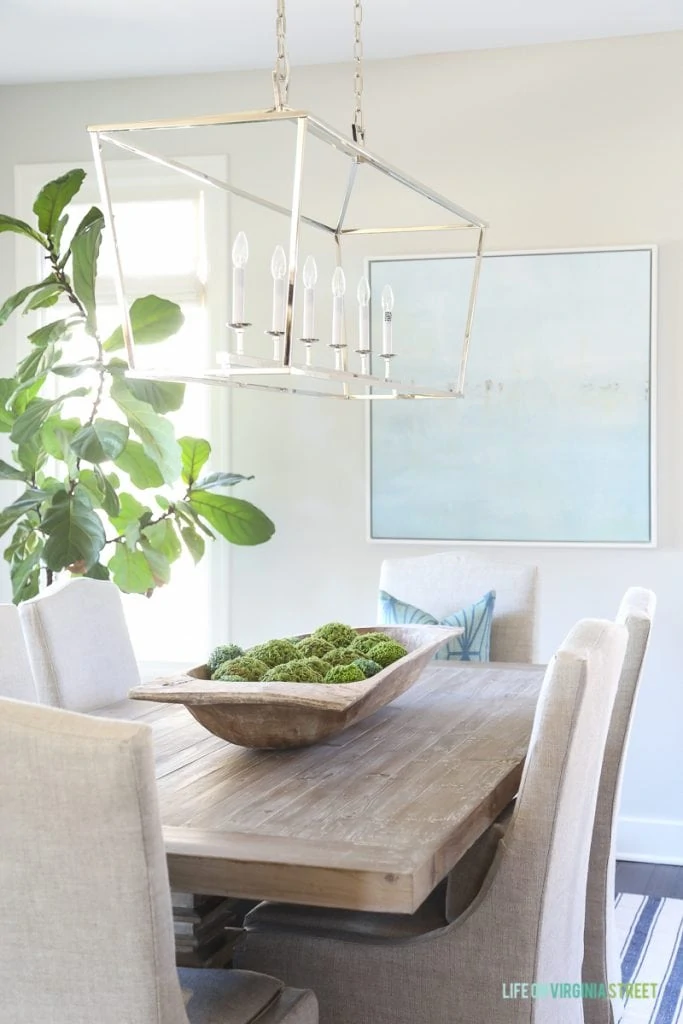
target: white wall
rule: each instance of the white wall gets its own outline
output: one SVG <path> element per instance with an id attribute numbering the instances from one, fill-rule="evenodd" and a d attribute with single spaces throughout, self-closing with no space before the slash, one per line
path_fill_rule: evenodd
<path id="1" fill-rule="evenodd" d="M 683 370 L 680 353 L 683 322 L 683 145 L 680 120 L 680 69 L 683 64 L 683 33 L 374 63 L 367 68 L 367 118 L 371 148 L 491 220 L 490 248 L 505 249 L 656 243 L 659 247 L 659 549 L 650 550 L 491 549 L 492 559 L 533 561 L 540 566 L 542 585 L 539 659 L 546 659 L 573 622 L 581 616 L 613 616 L 623 590 L 632 583 L 654 588 L 659 598 L 658 616 L 631 747 L 624 796 L 620 853 L 637 858 L 683 862 L 683 687 L 681 683 L 681 580 L 683 576 L 683 502 L 679 437 L 683 429 Z M 230 621 L 225 630 L 246 643 L 264 634 L 296 632 L 333 616 L 359 623 L 374 621 L 377 572 L 383 556 L 424 552 L 417 547 L 371 545 L 364 540 L 364 413 L 358 406 L 281 397 L 237 394 L 232 407 L 234 470 L 257 474 L 247 496 L 263 506 L 277 522 L 278 534 L 267 547 L 234 552 Z M 267 72 L 0 89 L 0 210 L 13 212 L 13 165 L 20 163 L 88 160 L 87 123 L 268 106 L 271 98 Z M 294 69 L 292 100 L 340 127 L 349 122 L 351 80 L 348 67 Z M 14 288 L 12 248 L 4 239 L 0 247 L 0 295 Z M 272 167 L 265 158 L 248 167 L 240 153 L 230 152 L 231 167 L 267 181 Z M 12 365 L 5 331 L 0 356 L 0 371 Z"/>

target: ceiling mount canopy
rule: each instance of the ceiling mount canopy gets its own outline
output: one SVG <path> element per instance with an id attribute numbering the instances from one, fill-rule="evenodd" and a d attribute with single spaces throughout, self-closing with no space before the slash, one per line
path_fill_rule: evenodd
<path id="1" fill-rule="evenodd" d="M 486 221 L 366 149 L 363 110 L 362 0 L 354 0 L 354 109 L 351 137 L 347 137 L 310 113 L 288 106 L 290 71 L 287 53 L 285 0 L 276 0 L 276 59 L 272 75 L 275 106 L 267 110 L 89 127 L 102 200 L 114 242 L 116 283 L 130 374 L 152 379 L 192 382 L 349 400 L 462 398 L 481 264 Z M 136 351 L 104 153 L 109 146 L 226 193 L 253 215 L 253 231 L 246 219 L 232 241 L 232 295 L 225 350 L 218 353 L 215 366 L 160 365 L 142 370 L 136 365 Z M 452 324 L 452 359 L 447 379 L 420 383 L 400 378 L 400 348 L 393 342 L 415 328 L 402 321 L 401 290 L 385 284 L 380 294 L 373 294 L 371 247 L 384 256 L 396 236 L 411 240 L 409 245 L 445 232 L 469 232 L 472 276 L 461 328 Z M 156 148 L 155 142 L 179 129 L 212 130 L 222 126 L 239 136 L 228 152 L 240 155 L 258 130 L 268 133 L 256 166 L 269 168 L 273 195 L 212 176 Z M 284 217 L 287 221 L 286 244 L 263 253 L 263 217 L 273 215 L 280 233 Z M 261 301 L 249 301 L 250 251 L 260 265 L 253 273 Z M 270 255 L 272 303 L 260 277 Z M 327 286 L 317 267 L 319 261 L 330 270 Z M 351 273 L 354 286 L 350 299 L 346 289 Z M 286 158 L 286 144 L 293 143 L 290 162 Z"/>

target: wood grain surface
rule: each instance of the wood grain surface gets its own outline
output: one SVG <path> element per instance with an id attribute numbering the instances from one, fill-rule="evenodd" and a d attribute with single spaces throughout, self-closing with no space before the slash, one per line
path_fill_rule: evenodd
<path id="1" fill-rule="evenodd" d="M 544 668 L 525 665 L 433 663 L 410 690 L 357 725 L 315 746 L 291 751 L 254 751 L 230 744 L 204 730 L 182 706 L 125 701 L 96 713 L 107 717 L 133 719 L 150 725 L 154 735 L 160 803 L 172 887 L 185 891 L 373 911 L 412 913 L 516 794 Z"/>

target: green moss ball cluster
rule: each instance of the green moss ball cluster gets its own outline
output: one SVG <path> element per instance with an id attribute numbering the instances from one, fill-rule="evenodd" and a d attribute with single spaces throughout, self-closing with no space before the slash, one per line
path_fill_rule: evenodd
<path id="1" fill-rule="evenodd" d="M 261 677 L 261 681 L 266 682 L 322 682 L 323 678 L 322 674 L 304 660 L 300 660 L 293 660 L 270 669 Z"/>
<path id="2" fill-rule="evenodd" d="M 344 648 L 342 649 L 334 649 L 323 657 L 323 661 L 329 666 L 345 665 L 350 664 L 356 660 L 359 656 L 359 652 L 351 648 Z"/>
<path id="3" fill-rule="evenodd" d="M 242 656 L 245 652 L 242 648 L 234 644 L 222 645 L 215 648 L 210 655 L 207 662 L 207 666 L 212 674 L 224 663 Z"/>
<path id="4" fill-rule="evenodd" d="M 356 650 L 367 656 L 370 649 L 378 643 L 383 642 L 390 639 L 387 635 L 380 632 L 371 632 L 366 634 L 357 635 L 352 645 Z"/>
<path id="5" fill-rule="evenodd" d="M 327 640 L 320 636 L 312 635 L 297 642 L 296 646 L 298 658 L 308 658 L 312 657 L 321 658 L 326 654 L 334 650 L 333 645 Z"/>
<path id="6" fill-rule="evenodd" d="M 408 653 L 405 647 L 395 641 L 385 639 L 384 641 L 377 643 L 370 648 L 367 655 L 370 659 L 378 663 L 381 667 L 385 667 L 389 665 L 403 657 Z"/>
<path id="7" fill-rule="evenodd" d="M 334 648 L 345 648 L 351 645 L 356 639 L 358 634 L 352 627 L 338 622 L 331 622 L 320 627 L 311 634 L 315 637 L 320 637 L 329 642 Z"/>
<path id="8" fill-rule="evenodd" d="M 246 655 L 225 662 L 213 673 L 212 678 L 224 681 L 227 681 L 227 677 L 235 677 L 244 681 L 259 681 L 268 669 L 268 666 L 262 661 L 252 656 Z"/>
<path id="9" fill-rule="evenodd" d="M 369 678 L 371 677 L 381 670 L 380 664 L 373 660 L 362 657 L 356 659 L 352 664 L 357 665 L 362 671 L 365 678 Z"/>
<path id="10" fill-rule="evenodd" d="M 234 644 L 221 645 L 213 650 L 207 663 L 212 679 L 222 681 L 339 683 L 361 681 L 374 675 L 408 653 L 404 647 L 379 631 L 359 634 L 349 626 L 337 621 L 322 626 L 309 636 L 298 639 L 274 639 L 246 650 Z"/>
<path id="11" fill-rule="evenodd" d="M 364 680 L 365 676 L 359 665 L 355 663 L 350 664 L 334 665 L 329 670 L 325 676 L 324 683 L 345 683 Z"/>
<path id="12" fill-rule="evenodd" d="M 296 646 L 291 641 L 280 639 L 274 639 L 262 644 L 256 645 L 248 650 L 247 654 L 258 659 L 266 664 L 267 668 L 273 668 L 279 665 L 298 659 L 298 654 Z"/>

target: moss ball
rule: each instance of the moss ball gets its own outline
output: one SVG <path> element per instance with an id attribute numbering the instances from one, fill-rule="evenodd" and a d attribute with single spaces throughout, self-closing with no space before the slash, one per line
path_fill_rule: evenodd
<path id="1" fill-rule="evenodd" d="M 207 667 L 212 674 L 224 663 L 242 656 L 244 652 L 242 648 L 234 644 L 220 645 L 213 650 L 207 661 Z"/>
<path id="2" fill-rule="evenodd" d="M 371 632 L 357 636 L 352 645 L 356 650 L 367 656 L 370 649 L 378 643 L 384 642 L 390 638 L 387 635 L 380 632 Z"/>
<path id="3" fill-rule="evenodd" d="M 241 676 L 230 674 L 226 672 L 226 674 L 216 674 L 212 677 L 215 681 L 230 682 L 245 682 L 244 678 Z M 219 670 L 219 672 L 222 668 L 222 665 Z"/>
<path id="4" fill-rule="evenodd" d="M 344 649 L 334 649 L 324 656 L 322 660 L 329 666 L 352 664 L 359 656 L 358 651 L 350 648 Z"/>
<path id="5" fill-rule="evenodd" d="M 258 681 L 267 670 L 268 666 L 263 662 L 252 656 L 246 655 L 223 663 L 212 676 L 213 679 L 225 680 L 227 676 L 233 676 L 238 677 L 244 681 Z"/>
<path id="6" fill-rule="evenodd" d="M 262 677 L 261 681 L 266 682 L 322 682 L 323 678 L 322 674 L 302 659 L 300 660 L 293 660 L 269 669 Z"/>
<path id="7" fill-rule="evenodd" d="M 375 661 L 364 657 L 359 657 L 352 664 L 358 665 L 363 673 L 365 678 L 369 678 L 371 677 L 381 670 L 381 665 Z"/>
<path id="8" fill-rule="evenodd" d="M 334 649 L 334 645 L 321 636 L 311 635 L 297 642 L 296 647 L 298 655 L 303 658 L 315 657 L 320 658 Z"/>
<path id="9" fill-rule="evenodd" d="M 267 668 L 272 668 L 290 661 L 297 659 L 298 653 L 294 644 L 289 641 L 280 639 L 275 639 L 262 644 L 257 645 L 251 648 L 247 651 L 247 655 L 257 658 L 266 664 Z"/>
<path id="10" fill-rule="evenodd" d="M 314 632 L 313 636 L 321 637 L 329 642 L 336 648 L 344 648 L 349 646 L 356 639 L 357 635 L 356 631 L 346 624 L 335 622 L 331 622 L 320 627 Z"/>
<path id="11" fill-rule="evenodd" d="M 365 678 L 363 671 L 356 662 L 351 664 L 335 665 L 330 668 L 325 677 L 324 681 L 327 683 L 345 683 L 357 681 L 363 681 Z"/>
<path id="12" fill-rule="evenodd" d="M 318 657 L 307 657 L 309 658 L 297 659 L 310 666 L 315 671 L 319 673 L 322 680 L 330 667 L 329 663 Z"/>
<path id="13" fill-rule="evenodd" d="M 394 641 L 390 640 L 386 640 L 376 644 L 367 652 L 368 657 L 382 666 L 385 667 L 403 657 L 408 653 L 405 647 Z"/>

